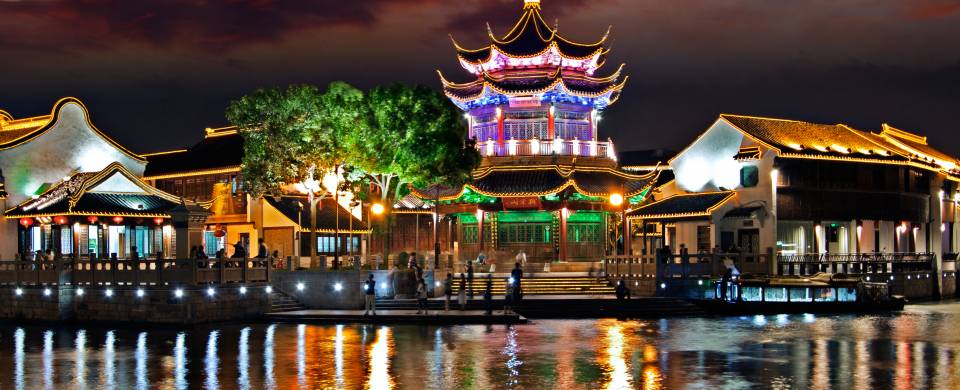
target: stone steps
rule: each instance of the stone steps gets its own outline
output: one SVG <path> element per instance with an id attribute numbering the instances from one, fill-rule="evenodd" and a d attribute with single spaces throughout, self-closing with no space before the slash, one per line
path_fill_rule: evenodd
<path id="1" fill-rule="evenodd" d="M 307 308 L 295 299 L 281 292 L 274 290 L 271 294 L 271 312 L 284 312 L 302 310 Z"/>

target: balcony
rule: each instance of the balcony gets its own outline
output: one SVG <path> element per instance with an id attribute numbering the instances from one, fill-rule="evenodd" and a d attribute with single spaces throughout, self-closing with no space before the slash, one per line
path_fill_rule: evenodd
<path id="1" fill-rule="evenodd" d="M 613 143 L 609 141 L 595 141 L 565 140 L 560 138 L 549 140 L 511 140 L 505 141 L 501 144 L 494 140 L 478 141 L 476 146 L 481 155 L 485 157 L 536 156 L 574 156 L 592 158 L 607 159 L 615 161 L 617 159 Z"/>

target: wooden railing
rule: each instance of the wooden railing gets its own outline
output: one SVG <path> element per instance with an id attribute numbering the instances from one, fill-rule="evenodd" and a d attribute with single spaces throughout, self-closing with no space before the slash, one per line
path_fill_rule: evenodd
<path id="1" fill-rule="evenodd" d="M 819 254 L 778 254 L 778 273 L 782 275 L 811 275 L 819 272 L 855 274 L 879 274 L 909 272 L 932 271 L 937 256 L 932 253 L 875 253 Z"/>
<path id="2" fill-rule="evenodd" d="M 60 284 L 83 285 L 189 285 L 243 283 L 264 283 L 269 281 L 271 268 L 268 264 L 270 259 L 250 259 L 233 258 L 229 259 L 208 259 L 198 260 L 164 259 L 62 259 L 51 261 L 18 260 L 10 261 L 0 261 L 0 284 L 31 285 L 55 285 Z"/>
<path id="3" fill-rule="evenodd" d="M 506 140 L 501 143 L 495 140 L 480 141 L 475 144 L 481 155 L 491 157 L 514 156 L 535 156 L 539 155 L 546 156 L 554 155 L 604 158 L 616 160 L 615 150 L 612 142 L 600 141 L 589 141 L 553 139 L 549 140 Z"/>
<path id="4" fill-rule="evenodd" d="M 606 257 L 603 263 L 604 271 L 609 278 L 618 278 L 622 277 L 631 279 L 638 278 L 663 279 L 712 278 L 721 276 L 726 269 L 723 264 L 725 259 L 732 260 L 741 273 L 770 274 L 770 261 L 774 255 L 771 249 L 764 253 L 725 253 L 715 252 L 690 253 L 683 255 L 676 253 L 663 253 L 622 256 L 612 256 Z"/>

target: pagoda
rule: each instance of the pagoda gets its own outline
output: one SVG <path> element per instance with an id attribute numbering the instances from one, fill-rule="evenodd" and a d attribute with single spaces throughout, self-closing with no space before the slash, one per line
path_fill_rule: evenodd
<path id="1" fill-rule="evenodd" d="M 540 0 L 525 0 L 520 18 L 510 31 L 498 38 L 488 26 L 489 44 L 478 49 L 468 49 L 453 40 L 460 65 L 472 76 L 470 81 L 454 82 L 439 74 L 445 94 L 466 114 L 470 136 L 483 158 L 470 183 L 460 187 L 440 186 L 413 189 L 413 194 L 423 200 L 439 202 L 438 212 L 447 216 L 462 259 L 471 259 L 482 253 L 489 259 L 510 262 L 521 251 L 533 262 L 562 261 L 597 261 L 617 247 L 620 213 L 630 205 L 641 202 L 657 178 L 656 170 L 644 175 L 631 174 L 619 168 L 613 142 L 598 140 L 598 124 L 601 112 L 618 99 L 627 79 L 622 73 L 623 65 L 607 75 L 597 75 L 605 63 L 607 34 L 594 43 L 578 43 L 564 37 L 542 18 Z"/>

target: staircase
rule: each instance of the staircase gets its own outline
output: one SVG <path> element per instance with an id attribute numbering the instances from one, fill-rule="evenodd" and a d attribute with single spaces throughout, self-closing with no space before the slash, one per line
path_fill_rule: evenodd
<path id="1" fill-rule="evenodd" d="M 275 289 L 271 294 L 270 300 L 271 304 L 271 312 L 285 312 L 301 310 L 307 309 L 295 299 Z"/>
<path id="2" fill-rule="evenodd" d="M 522 281 L 523 296 L 540 295 L 611 295 L 615 294 L 615 288 L 609 284 L 606 279 L 587 276 L 537 276 L 533 277 L 525 277 Z M 491 278 L 493 295 L 505 295 L 509 277 L 495 275 Z M 486 276 L 475 277 L 472 283 L 474 295 L 482 295 L 486 288 Z M 459 289 L 460 279 L 457 275 L 453 280 L 454 290 Z M 468 282 L 467 287 L 469 292 L 470 283 Z"/>

